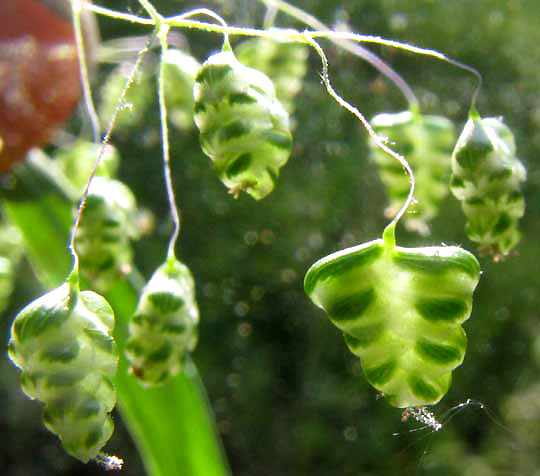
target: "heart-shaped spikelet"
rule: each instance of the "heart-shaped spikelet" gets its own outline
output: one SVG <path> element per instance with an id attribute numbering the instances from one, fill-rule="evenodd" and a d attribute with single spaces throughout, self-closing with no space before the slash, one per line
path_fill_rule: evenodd
<path id="1" fill-rule="evenodd" d="M 447 119 L 441 116 L 423 115 L 418 111 L 404 111 L 399 113 L 390 114 L 386 113 L 375 116 L 371 122 L 376 133 L 383 138 L 392 149 L 405 157 L 415 174 L 415 201 L 411 205 L 408 213 L 403 216 L 404 223 L 407 228 L 427 235 L 429 231 L 428 223 L 437 215 L 441 203 L 448 193 L 448 183 L 451 172 L 451 156 L 455 141 L 454 125 Z M 380 148 L 374 141 L 370 141 L 372 155 L 379 168 L 379 175 L 386 188 L 390 203 L 385 215 L 393 217 L 401 207 L 408 195 L 410 186 L 409 176 L 404 169 L 395 159 Z"/>
<path id="2" fill-rule="evenodd" d="M 21 385 L 23 390 L 30 398 L 40 400 L 45 404 L 43 418 L 46 427 L 59 436 L 66 452 L 84 462 L 94 459 L 113 433 L 113 423 L 109 415 L 115 404 L 115 391 L 110 379 L 116 372 L 117 358 L 112 333 L 114 322 L 113 312 L 108 303 L 99 295 L 90 291 L 80 291 L 67 282 L 37 299 L 20 311 L 13 322 L 9 344 L 9 355 L 14 364 L 22 370 Z"/>
<path id="3" fill-rule="evenodd" d="M 384 232 L 383 238 L 337 252 L 319 260 L 308 271 L 305 278 L 305 291 L 315 304 L 327 312 L 330 319 L 344 334 L 349 349 L 360 358 L 365 376 L 369 383 L 382 393 L 391 405 L 402 408 L 435 404 L 447 393 L 451 382 L 451 372 L 463 362 L 466 346 L 466 336 L 461 324 L 471 315 L 472 295 L 480 276 L 479 263 L 472 254 L 458 247 L 448 246 L 405 248 L 395 246 L 394 225 L 390 224 Z"/>
<path id="4" fill-rule="evenodd" d="M 481 252 L 493 255 L 496 260 L 504 256 L 520 241 L 518 222 L 524 213 L 525 204 L 521 186 L 526 177 L 526 170 L 516 156 L 516 148 L 512 132 L 500 119 L 471 117 L 466 124 L 457 142 L 452 159 L 452 169 L 451 190 L 455 197 L 461 201 L 463 210 L 467 220 L 466 230 L 470 239 L 478 243 Z"/>
<path id="5" fill-rule="evenodd" d="M 184 360 L 187 354 L 193 350 L 197 341 L 197 327 L 199 315 L 195 299 L 194 282 L 190 271 L 184 264 L 175 259 L 169 259 L 157 269 L 143 290 L 135 314 L 130 322 L 126 352 L 134 373 L 144 384 L 151 385 L 161 384 L 171 377 L 179 373 L 184 367 Z"/>
<path id="6" fill-rule="evenodd" d="M 241 64 L 230 50 L 225 50 L 210 56 L 202 66 L 195 79 L 194 95 L 195 101 L 195 122 L 200 131 L 200 141 L 203 151 L 214 161 L 214 167 L 220 178 L 235 197 L 243 190 L 257 200 L 263 198 L 273 190 L 281 167 L 286 163 L 291 152 L 292 142 L 288 114 L 277 99 L 273 83 L 264 73 Z"/>

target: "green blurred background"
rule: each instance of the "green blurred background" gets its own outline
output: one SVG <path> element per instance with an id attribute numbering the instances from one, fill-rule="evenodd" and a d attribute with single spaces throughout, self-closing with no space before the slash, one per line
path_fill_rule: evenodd
<path id="1" fill-rule="evenodd" d="M 385 403 L 363 379 L 359 362 L 346 348 L 340 333 L 303 293 L 303 275 L 316 259 L 336 250 L 380 237 L 385 224 L 385 194 L 367 150 L 367 133 L 348 112 L 338 107 L 319 82 L 320 60 L 310 53 L 309 68 L 302 90 L 296 100 L 294 150 L 271 196 L 257 203 L 245 194 L 235 201 L 212 172 L 209 159 L 200 151 L 196 130 L 171 135 L 172 171 L 184 221 L 178 253 L 195 275 L 201 316 L 200 341 L 194 355 L 209 396 L 234 476 L 320 475 L 363 476 L 410 475 L 464 476 L 540 475 L 540 228 L 540 73 L 540 3 L 536 0 L 353 0 L 333 1 L 297 0 L 293 2 L 330 26 L 394 39 L 438 50 L 481 71 L 484 81 L 477 105 L 482 116 L 502 116 L 515 134 L 518 153 L 528 171 L 525 193 L 527 208 L 521 223 L 523 238 L 515 253 L 500 264 L 480 257 L 483 271 L 470 320 L 464 324 L 470 342 L 463 365 L 456 370 L 450 392 L 433 410 L 438 416 L 467 399 L 483 402 L 488 412 L 476 406 L 466 407 L 435 434 L 428 430 L 409 432 L 420 425 L 400 422 L 401 412 Z M 18 372 L 7 359 L 1 359 L 0 416 L 0 473 L 4 476 L 97 475 L 105 472 L 94 465 L 84 466 L 64 454 L 56 438 L 41 425 L 39 404 L 29 401 L 18 387 Z M 156 230 L 135 244 L 137 265 L 147 278 L 163 259 L 171 226 L 162 179 L 157 103 L 130 136 L 113 136 L 123 159 L 120 176 L 134 191 L 140 205 L 155 212 Z M 466 118 L 475 79 L 470 74 L 437 60 L 376 46 L 370 47 L 402 75 L 418 95 L 423 113 L 447 115 L 460 130 Z M 321 40 L 329 58 L 331 79 L 336 90 L 371 119 L 376 113 L 401 111 L 408 106 L 396 88 L 365 62 Z M 397 238 L 399 245 L 456 244 L 474 251 L 464 232 L 464 219 L 458 202 L 449 195 L 432 226 L 432 236 L 421 238 L 398 227 Z M 200 5 L 217 10 L 232 25 L 261 27 L 266 8 L 254 0 L 189 2 L 154 0 L 157 9 L 168 16 Z M 10 323 L 17 310 L 43 290 L 24 261 L 19 269 L 15 294 L 0 323 L 2 352 L 5 356 Z M 145 472 L 128 434 L 117 415 L 116 432 L 107 450 L 126 459 L 124 475 L 141 475 Z M 191 52 L 201 61 L 220 47 L 220 35 L 183 31 Z M 127 23 L 99 18 L 103 40 L 146 32 Z M 103 0 L 98 4 L 143 15 L 137 0 Z M 304 29 L 302 25 L 279 13 L 275 25 Z M 104 66 L 95 77 L 96 92 L 108 69 Z M 70 130 L 76 132 L 81 120 L 76 118 Z M 232 38 L 233 47 L 242 40 Z"/>

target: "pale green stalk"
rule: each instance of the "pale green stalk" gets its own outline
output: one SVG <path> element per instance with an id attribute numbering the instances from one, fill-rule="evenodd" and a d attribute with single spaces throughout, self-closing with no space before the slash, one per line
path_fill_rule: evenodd
<path id="1" fill-rule="evenodd" d="M 165 59 L 168 47 L 167 40 L 167 35 L 169 28 L 165 26 L 159 30 L 158 35 L 161 46 L 161 57 L 158 80 L 158 96 L 160 113 L 160 117 L 162 141 L 163 165 L 164 177 L 171 215 L 174 225 L 174 229 L 169 242 L 167 255 L 168 259 L 174 259 L 175 253 L 175 246 L 180 232 L 181 222 L 180 211 L 176 204 L 175 194 L 172 179 L 170 165 L 170 153 L 166 105 L 164 88 L 165 74 Z"/>
<path id="2" fill-rule="evenodd" d="M 363 59 L 368 62 L 382 74 L 392 81 L 402 93 L 408 102 L 411 109 L 417 107 L 418 103 L 418 99 L 409 85 L 399 74 L 372 52 L 348 40 L 330 39 L 336 44 L 347 51 Z M 316 30 L 331 31 L 327 26 L 312 15 L 282 0 L 261 0 L 268 8 L 272 8 L 275 10 L 279 10 Z"/>
<path id="3" fill-rule="evenodd" d="M 174 226 L 174 229 L 169 241 L 167 256 L 168 260 L 175 260 L 175 247 L 180 231 L 181 224 L 180 219 L 180 213 L 178 208 L 176 202 L 170 167 L 170 151 L 167 118 L 167 112 L 164 88 L 165 66 L 164 60 L 168 49 L 167 36 L 170 28 L 162 22 L 163 18 L 147 0 L 139 0 L 141 4 L 147 11 L 156 23 L 156 29 L 161 48 L 161 54 L 158 81 L 158 98 L 160 114 L 160 122 L 162 141 L 163 169 L 164 178 L 170 211 Z"/>
<path id="4" fill-rule="evenodd" d="M 72 22 L 74 30 L 76 43 L 77 54 L 79 65 L 81 84 L 85 103 L 89 116 L 92 127 L 94 142 L 99 144 L 100 138 L 100 127 L 99 120 L 92 98 L 83 37 L 80 18 L 82 9 L 81 0 L 72 0 L 71 4 L 72 8 Z M 70 281 L 75 280 L 78 282 L 78 256 L 75 250 L 74 243 L 75 236 L 88 192 L 89 183 L 81 200 L 75 222 L 72 230 L 68 248 L 72 257 L 73 263 L 73 267 L 70 276 Z"/>
<path id="5" fill-rule="evenodd" d="M 469 72 L 476 76 L 478 83 L 472 96 L 470 109 L 474 110 L 482 79 L 480 73 L 475 69 L 451 58 L 435 50 L 420 47 L 372 35 L 365 35 L 349 32 L 328 31 L 323 29 L 323 31 L 309 31 L 312 38 L 327 38 L 334 41 L 346 40 L 361 43 L 373 43 L 391 47 L 426 56 L 432 57 L 446 62 Z M 303 33 L 293 30 L 288 30 L 276 32 L 275 30 L 262 30 L 251 28 L 222 26 L 186 19 L 191 14 L 187 14 L 170 17 L 162 17 L 162 22 L 172 27 L 178 27 L 232 35 L 247 36 L 256 36 L 274 39 L 280 39 L 304 43 L 308 43 Z M 139 24 L 155 25 L 155 20 L 142 18 L 135 15 L 127 14 L 85 3 L 83 7 L 102 15 Z M 261 0 L 273 5 L 280 5 L 285 12 L 284 4 L 275 0 Z M 290 5 L 286 12 L 290 14 L 300 14 L 293 9 Z M 405 93 L 405 89 L 401 89 L 411 103 L 413 97 L 409 93 Z M 307 13 L 305 19 L 313 22 Z M 371 62 L 366 55 L 365 59 Z M 325 28 L 324 24 L 319 24 Z"/>
<path id="6" fill-rule="evenodd" d="M 336 93 L 330 82 L 328 74 L 328 62 L 325 53 L 315 40 L 311 36 L 307 30 L 304 34 L 307 41 L 316 51 L 320 57 L 323 66 L 321 77 L 330 96 L 341 106 L 350 112 L 360 121 L 374 141 L 380 148 L 393 157 L 405 168 L 410 178 L 410 190 L 407 199 L 402 207 L 393 219 L 390 225 L 395 225 L 406 211 L 413 199 L 415 186 L 415 178 L 412 170 L 405 158 L 388 147 L 377 135 L 370 124 L 360 112 L 357 108 L 353 106 Z"/>
<path id="7" fill-rule="evenodd" d="M 100 142 L 100 122 L 92 98 L 90 83 L 89 78 L 88 67 L 80 18 L 82 9 L 81 0 L 72 0 L 72 19 L 75 36 L 77 52 L 79 63 L 81 82 L 85 104 L 87 109 L 92 127 L 94 140 L 95 144 Z"/>
<path id="8" fill-rule="evenodd" d="M 450 58 L 435 50 L 420 47 L 371 35 L 364 35 L 350 32 L 322 31 L 305 31 L 301 33 L 294 30 L 262 30 L 253 28 L 235 27 L 227 26 L 224 21 L 213 12 L 206 9 L 197 9 L 184 14 L 171 17 L 163 17 L 159 15 L 147 0 L 140 0 L 141 4 L 145 7 L 153 19 L 149 20 L 89 5 L 89 9 L 97 13 L 120 19 L 146 24 L 164 24 L 170 27 L 178 27 L 220 33 L 226 35 L 255 36 L 273 39 L 280 39 L 309 44 L 317 51 L 323 63 L 323 73 L 322 77 L 328 92 L 340 105 L 348 110 L 359 119 L 375 142 L 380 148 L 398 160 L 408 172 L 411 179 L 411 189 L 405 203 L 392 222 L 397 223 L 412 201 L 414 193 L 414 176 L 410 167 L 405 158 L 393 151 L 382 142 L 363 115 L 354 107 L 340 97 L 333 89 L 328 78 L 328 66 L 326 57 L 319 45 L 315 42 L 315 38 L 328 38 L 332 40 L 344 40 L 379 44 L 438 59 L 447 62 L 470 72 L 478 78 L 478 84 L 471 101 L 471 111 L 475 111 L 475 104 L 481 83 L 481 75 L 473 68 Z M 275 6 L 306 21 L 314 22 L 310 16 L 278 0 L 261 0 L 270 5 Z M 191 16 L 202 13 L 217 18 L 221 25 L 211 24 L 187 19 Z M 323 24 L 317 25 L 326 28 Z"/>
<path id="9" fill-rule="evenodd" d="M 158 37 L 160 41 L 161 51 L 161 58 L 158 79 L 158 98 L 160 113 L 164 179 L 169 203 L 170 211 L 174 226 L 173 232 L 169 241 L 167 256 L 168 260 L 173 260 L 175 256 L 175 248 L 181 228 L 181 217 L 179 209 L 176 204 L 176 201 L 170 166 L 170 149 L 167 116 L 167 111 L 164 86 L 165 78 L 165 59 L 168 47 L 167 37 L 170 27 L 165 23 L 164 19 L 147 0 L 139 0 L 141 4 L 147 11 L 155 23 Z M 223 19 L 212 11 L 205 8 L 198 8 L 176 18 L 185 18 L 195 15 L 207 15 L 217 20 L 222 26 L 227 27 L 227 25 Z M 228 44 L 228 36 L 225 32 L 225 43 Z"/>
<path id="10" fill-rule="evenodd" d="M 81 197 L 78 208 L 75 220 L 71 230 L 68 247 L 74 260 L 74 266 L 76 265 L 77 257 L 74 246 L 75 236 L 79 227 L 83 212 L 86 205 L 87 198 L 92 180 L 96 173 L 100 163 L 104 155 L 112 133 L 118 112 L 121 108 L 120 106 L 124 99 L 127 91 L 134 79 L 136 73 L 145 55 L 149 48 L 151 42 L 151 38 L 144 49 L 140 51 L 136 62 L 118 99 L 119 105 L 115 110 L 112 116 L 106 133 L 101 143 L 101 146 L 92 171 Z M 87 99 L 91 109 L 95 110 L 92 100 L 91 95 L 87 95 Z"/>

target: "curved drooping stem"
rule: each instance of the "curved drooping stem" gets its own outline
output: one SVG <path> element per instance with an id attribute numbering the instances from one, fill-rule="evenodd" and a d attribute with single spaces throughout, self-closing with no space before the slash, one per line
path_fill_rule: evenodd
<path id="1" fill-rule="evenodd" d="M 203 15 L 209 16 L 219 22 L 224 29 L 223 31 L 224 37 L 224 49 L 231 49 L 228 32 L 228 26 L 224 19 L 220 16 L 211 10 L 206 8 L 197 8 L 183 14 L 165 19 L 165 21 L 186 20 L 192 16 Z"/>
<path id="2" fill-rule="evenodd" d="M 127 92 L 134 80 L 136 73 L 141 65 L 145 55 L 148 52 L 154 37 L 152 34 L 149 38 L 145 47 L 139 53 L 136 61 L 126 81 L 125 85 L 118 98 L 118 105 L 113 113 L 105 135 L 103 139 L 91 173 L 80 200 L 75 220 L 70 233 L 70 237 L 68 247 L 70 252 L 74 259 L 74 267 L 78 261 L 74 243 L 76 234 L 83 214 L 92 180 L 95 176 L 102 159 L 106 152 L 117 116 L 121 109 Z"/>
<path id="3" fill-rule="evenodd" d="M 413 45 L 383 38 L 378 36 L 364 35 L 348 32 L 322 31 L 309 32 L 313 38 L 347 39 L 359 42 L 373 43 L 391 47 L 407 51 L 413 53 L 431 57 L 441 60 L 466 71 L 474 75 L 477 80 L 477 84 L 472 96 L 470 109 L 474 112 L 477 97 L 482 84 L 482 76 L 476 69 L 470 66 L 453 59 L 442 53 L 431 49 L 418 47 Z"/>
<path id="4" fill-rule="evenodd" d="M 358 110 L 343 99 L 334 91 L 328 77 L 326 56 L 320 46 L 316 43 L 315 38 L 327 38 L 335 41 L 340 40 L 373 43 L 396 48 L 413 53 L 431 57 L 441 60 L 465 70 L 476 76 L 478 83 L 471 100 L 471 113 L 475 112 L 475 104 L 482 78 L 478 71 L 437 51 L 383 38 L 378 36 L 364 35 L 350 32 L 322 31 L 306 31 L 302 33 L 292 30 L 261 30 L 253 28 L 233 27 L 227 26 L 223 19 L 210 10 L 204 8 L 193 10 L 184 14 L 171 17 L 160 17 L 156 11 L 149 11 L 154 20 L 143 19 L 132 15 L 128 15 L 101 8 L 95 8 L 89 5 L 89 9 L 101 14 L 143 24 L 155 24 L 160 23 L 176 27 L 194 29 L 225 34 L 224 49 L 229 48 L 228 35 L 254 36 L 293 41 L 310 44 L 316 50 L 323 62 L 323 73 L 322 78 L 328 92 L 340 105 L 348 110 L 359 119 L 375 142 L 379 147 L 400 162 L 410 176 L 411 188 L 406 201 L 391 223 L 397 223 L 413 200 L 415 184 L 413 171 L 404 157 L 391 150 L 376 134 L 368 122 Z M 188 18 L 198 14 L 204 14 L 219 20 L 219 25 L 192 20 Z M 261 0 L 268 4 L 283 7 L 289 4 L 276 0 Z M 143 5 L 148 4 L 148 0 L 139 0 Z M 306 20 L 312 21 L 314 19 L 306 18 Z M 326 29 L 325 25 L 319 25 Z"/>
<path id="5" fill-rule="evenodd" d="M 326 55 L 320 46 L 313 38 L 310 32 L 305 31 L 304 35 L 307 41 L 315 50 L 321 59 L 322 65 L 322 69 L 321 78 L 330 96 L 341 106 L 350 112 L 362 123 L 377 146 L 396 159 L 406 170 L 410 178 L 410 190 L 407 198 L 404 204 L 393 219 L 391 223 L 395 226 L 406 211 L 413 199 L 415 186 L 415 180 L 413 171 L 405 158 L 388 147 L 375 132 L 370 124 L 357 108 L 346 101 L 335 92 L 330 82 L 328 72 L 328 63 Z"/>
<path id="6" fill-rule="evenodd" d="M 161 57 L 158 80 L 158 95 L 160 114 L 164 177 L 171 215 L 174 225 L 174 229 L 169 242 L 167 255 L 171 260 L 175 255 L 175 247 L 180 231 L 181 223 L 180 212 L 176 202 L 170 167 L 170 154 L 167 117 L 167 110 L 165 100 L 164 84 L 165 78 L 165 59 L 168 47 L 167 38 L 168 27 L 161 28 L 158 34 L 161 46 Z"/>
<path id="7" fill-rule="evenodd" d="M 165 77 L 165 60 L 168 48 L 167 35 L 169 31 L 169 27 L 161 21 L 163 19 L 149 2 L 145 0 L 140 0 L 140 2 L 156 23 L 156 32 L 160 43 L 161 51 L 161 55 L 158 79 L 158 99 L 160 114 L 160 121 L 162 145 L 163 167 L 164 178 L 171 216 L 174 226 L 173 232 L 170 238 L 167 253 L 167 258 L 174 261 L 176 244 L 180 231 L 181 224 L 180 213 L 176 201 L 170 166 L 170 153 L 169 138 L 167 118 L 167 109 L 165 99 L 164 85 Z"/>
<path id="8" fill-rule="evenodd" d="M 474 110 L 475 103 L 482 80 L 480 73 L 475 69 L 451 58 L 437 51 L 371 35 L 365 35 L 349 32 L 340 32 L 328 30 L 326 26 L 310 15 L 279 0 L 260 0 L 269 4 L 282 6 L 282 10 L 300 19 L 302 13 L 307 16 L 301 20 L 308 24 L 315 21 L 314 26 L 321 26 L 321 31 L 310 31 L 311 38 L 327 38 L 335 42 L 345 40 L 360 43 L 372 43 L 401 49 L 413 53 L 433 57 L 439 59 L 469 72 L 476 76 L 478 82 L 471 100 L 471 109 Z M 255 28 L 235 27 L 228 27 L 224 22 L 220 21 L 221 25 L 211 24 L 187 19 L 195 14 L 204 13 L 217 19 L 219 16 L 210 10 L 202 8 L 188 12 L 184 14 L 170 17 L 162 17 L 161 21 L 171 26 L 231 35 L 248 36 L 254 36 L 308 43 L 304 34 L 292 29 L 278 31 L 274 30 L 260 30 Z M 85 2 L 82 7 L 98 14 L 113 18 L 143 25 L 156 25 L 154 20 L 112 10 Z M 363 57 L 370 62 L 367 56 L 368 50 L 359 50 L 351 51 L 350 46 L 343 46 L 348 50 Z M 412 103 L 418 101 L 413 101 L 411 96 L 409 100 Z M 375 55 L 371 54 L 371 60 Z"/>
<path id="9" fill-rule="evenodd" d="M 369 63 L 383 75 L 393 82 L 402 93 L 408 102 L 411 109 L 418 105 L 418 100 L 412 89 L 404 79 L 394 70 L 374 53 L 348 40 L 330 39 L 336 44 L 347 51 L 363 59 Z M 282 0 L 260 0 L 267 6 L 277 9 L 316 30 L 331 31 L 328 27 L 312 15 Z"/>
<path id="10" fill-rule="evenodd" d="M 161 48 L 161 58 L 158 79 L 158 100 L 159 104 L 162 144 L 163 166 L 164 178 L 172 221 L 174 225 L 174 229 L 169 241 L 167 256 L 167 260 L 174 260 L 176 243 L 180 234 L 181 224 L 181 215 L 178 207 L 176 201 L 170 166 L 170 150 L 168 126 L 168 116 L 165 97 L 165 60 L 168 47 L 167 37 L 169 30 L 169 26 L 162 20 L 164 20 L 147 0 L 140 0 L 140 2 L 156 23 L 156 29 Z M 218 15 L 212 11 L 205 8 L 199 8 L 186 13 L 175 18 L 185 19 L 191 16 L 198 15 L 206 15 L 218 21 L 222 26 L 227 27 L 226 22 Z M 224 36 L 224 48 L 230 48 L 228 35 L 225 31 Z"/>
<path id="11" fill-rule="evenodd" d="M 91 124 L 93 133 L 94 142 L 97 144 L 100 140 L 100 128 L 99 121 L 95 107 L 92 98 L 85 52 L 81 23 L 81 12 L 82 8 L 80 0 L 74 0 L 71 2 L 72 12 L 72 22 L 75 36 L 77 55 L 79 63 L 80 77 L 84 100 Z M 69 251 L 72 257 L 72 269 L 68 277 L 68 280 L 72 289 L 78 289 L 79 283 L 78 264 L 79 260 L 74 245 L 74 237 L 79 224 L 82 208 L 82 201 L 81 201 L 68 246 Z"/>

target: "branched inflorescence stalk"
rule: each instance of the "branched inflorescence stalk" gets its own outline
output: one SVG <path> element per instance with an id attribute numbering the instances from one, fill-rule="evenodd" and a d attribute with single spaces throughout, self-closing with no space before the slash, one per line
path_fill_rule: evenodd
<path id="1" fill-rule="evenodd" d="M 229 26 L 224 22 L 213 11 L 206 9 L 198 9 L 183 14 L 170 17 L 162 17 L 147 0 L 139 0 L 152 18 L 148 19 L 111 10 L 90 4 L 84 4 L 84 8 L 109 17 L 134 23 L 164 27 L 173 27 L 195 29 L 228 35 L 253 36 L 304 43 L 313 46 L 323 61 L 323 70 L 325 61 L 321 55 L 322 50 L 314 40 L 318 38 L 327 38 L 345 47 L 342 42 L 371 43 L 392 47 L 416 54 L 432 57 L 444 61 L 474 74 L 477 78 L 478 84 L 471 100 L 471 110 L 474 110 L 476 98 L 481 84 L 481 75 L 473 68 L 451 58 L 437 51 L 383 38 L 379 36 L 358 34 L 359 33 L 330 31 L 321 22 L 314 23 L 312 17 L 301 10 L 297 11 L 292 7 L 284 2 L 272 0 L 263 0 L 266 4 L 280 8 L 287 13 L 311 25 L 324 28 L 320 30 L 299 32 L 292 29 L 282 30 L 271 29 L 265 30 L 250 28 Z M 326 73 L 326 81 L 323 77 L 328 93 L 343 107 L 347 109 L 360 120 L 376 144 L 399 161 L 407 169 L 408 173 L 412 177 L 412 171 L 404 159 L 386 146 L 373 130 L 358 110 L 339 97 L 332 89 Z M 416 97 L 394 76 L 393 79 L 411 104 L 417 104 Z M 201 13 L 217 18 L 220 24 L 213 24 L 190 19 L 193 15 Z M 406 210 L 413 196 L 414 190 L 414 182 L 412 178 L 411 184 L 411 192 L 404 206 L 393 220 L 395 224 Z M 379 65 L 382 72 L 392 79 L 392 75 L 387 69 L 386 74 L 383 66 Z M 365 59 L 376 65 L 372 58 L 366 56 Z M 362 56 L 361 50 L 355 53 Z"/>

